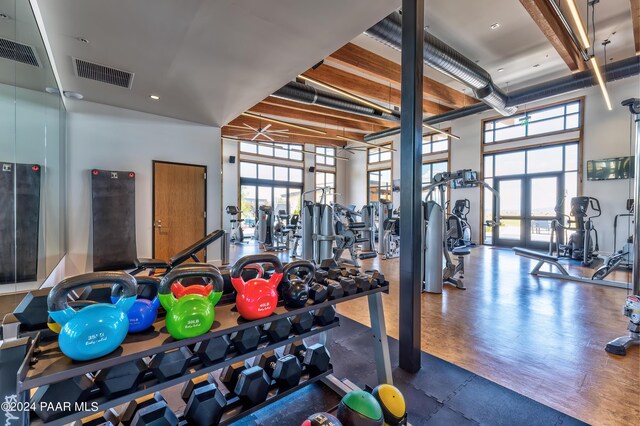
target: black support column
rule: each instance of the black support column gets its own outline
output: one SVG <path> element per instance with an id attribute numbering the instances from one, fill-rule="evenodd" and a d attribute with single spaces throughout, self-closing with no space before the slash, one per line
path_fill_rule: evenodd
<path id="1" fill-rule="evenodd" d="M 401 174 L 400 209 L 402 213 L 400 224 L 400 255 L 399 344 L 399 364 L 402 369 L 411 372 L 417 372 L 421 367 L 420 348 L 421 332 L 421 261 L 422 230 L 421 209 L 422 127 L 424 8 L 424 0 L 402 0 L 402 43 L 401 64 L 402 70 L 401 93 L 401 132 L 400 155 Z"/>

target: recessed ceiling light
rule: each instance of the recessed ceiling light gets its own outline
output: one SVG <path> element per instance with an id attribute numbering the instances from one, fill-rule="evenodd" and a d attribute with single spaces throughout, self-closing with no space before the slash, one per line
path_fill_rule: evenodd
<path id="1" fill-rule="evenodd" d="M 496 22 L 497 23 L 493 23 L 490 27 L 491 30 L 494 30 L 499 28 L 500 26 L 500 24 Z"/>
<path id="2" fill-rule="evenodd" d="M 151 98 L 149 99 L 155 100 L 159 100 L 160 98 L 161 97 L 157 95 L 153 95 L 153 94 L 149 96 Z"/>
<path id="3" fill-rule="evenodd" d="M 72 91 L 64 91 L 64 95 L 65 97 L 79 100 L 82 100 L 84 96 L 81 93 Z"/>
<path id="4" fill-rule="evenodd" d="M 9 19 L 9 16 L 3 13 L 0 13 L 0 19 Z"/>
<path id="5" fill-rule="evenodd" d="M 77 40 L 83 43 L 88 44 L 89 42 L 86 38 L 78 37 Z"/>
<path id="6" fill-rule="evenodd" d="M 504 70 L 504 68 L 499 68 L 498 67 L 497 72 L 503 72 Z"/>

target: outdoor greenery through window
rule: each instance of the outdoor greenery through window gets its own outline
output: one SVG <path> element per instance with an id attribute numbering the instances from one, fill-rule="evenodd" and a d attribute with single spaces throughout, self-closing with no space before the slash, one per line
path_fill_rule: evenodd
<path id="1" fill-rule="evenodd" d="M 490 143 L 536 136 L 557 132 L 577 129 L 581 126 L 580 117 L 581 101 L 577 100 L 562 104 L 538 109 L 507 117 L 501 117 L 483 122 L 484 131 L 483 136 L 484 143 Z"/>
<path id="2" fill-rule="evenodd" d="M 367 153 L 368 151 L 368 163 L 373 164 L 388 161 L 390 161 L 392 157 L 391 156 L 392 152 L 388 149 L 376 148 L 368 148 Z M 390 147 L 391 143 L 382 145 L 385 146 Z"/>
<path id="3" fill-rule="evenodd" d="M 335 166 L 335 161 L 336 152 L 336 148 L 326 147 L 315 147 L 316 157 L 316 165 L 320 165 Z"/>
<path id="4" fill-rule="evenodd" d="M 434 153 L 445 152 L 448 150 L 448 137 L 442 134 L 438 133 L 431 133 L 423 136 L 422 151 L 423 155 L 428 154 Z"/>
<path id="5" fill-rule="evenodd" d="M 302 145 L 264 142 L 255 143 L 245 142 L 240 142 L 240 151 L 244 153 L 253 154 L 263 156 L 301 161 L 303 160 Z"/>

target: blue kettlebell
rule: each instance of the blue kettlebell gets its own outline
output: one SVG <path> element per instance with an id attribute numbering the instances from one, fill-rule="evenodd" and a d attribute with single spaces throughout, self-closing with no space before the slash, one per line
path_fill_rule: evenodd
<path id="1" fill-rule="evenodd" d="M 160 280 L 159 278 L 150 276 L 136 276 L 135 279 L 138 286 L 147 286 L 152 287 L 155 291 L 155 297 L 150 300 L 138 297 L 129 310 L 127 314 L 129 321 L 129 333 L 137 333 L 146 330 L 152 326 L 156 319 L 160 302 L 157 296 Z M 112 286 L 111 301 L 115 304 L 121 298 L 122 287 L 118 285 Z"/>
<path id="2" fill-rule="evenodd" d="M 58 343 L 61 351 L 70 358 L 77 361 L 85 361 L 101 357 L 110 353 L 117 349 L 127 335 L 129 324 L 127 313 L 134 303 L 137 297 L 137 285 L 134 277 L 125 272 L 98 272 L 84 274 L 68 278 L 57 284 L 50 292 L 47 300 L 49 314 L 53 320 L 62 326 L 58 339 Z M 67 298 L 68 293 L 76 289 L 98 284 L 114 284 L 122 287 L 122 295 L 115 304 L 103 303 L 97 303 L 83 308 L 77 311 L 70 307 Z"/>

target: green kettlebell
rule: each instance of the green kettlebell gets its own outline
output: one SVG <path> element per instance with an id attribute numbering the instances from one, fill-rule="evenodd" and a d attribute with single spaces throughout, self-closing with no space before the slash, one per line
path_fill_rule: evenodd
<path id="1" fill-rule="evenodd" d="M 174 339 L 182 339 L 199 336 L 209 331 L 215 319 L 215 313 L 214 308 L 221 298 L 223 289 L 223 277 L 217 268 L 212 265 L 204 263 L 195 263 L 182 266 L 172 270 L 164 276 L 159 286 L 158 297 L 163 308 L 167 311 L 166 320 L 166 329 Z M 185 278 L 200 278 L 209 279 L 212 285 L 210 290 L 205 294 L 201 291 L 185 294 L 178 298 L 172 293 L 172 283 Z"/>

